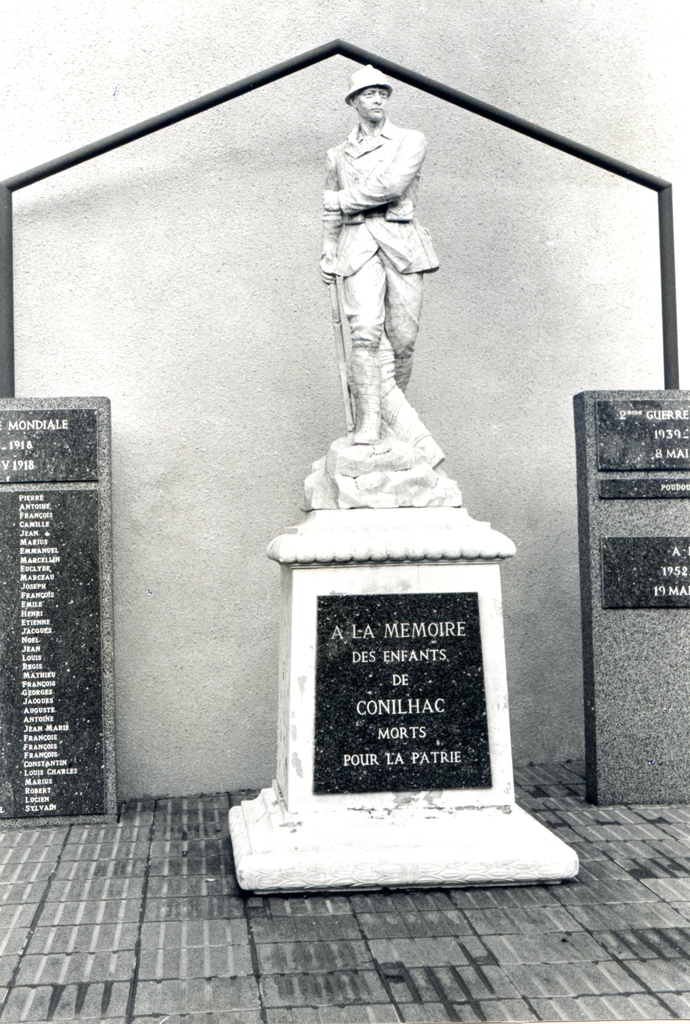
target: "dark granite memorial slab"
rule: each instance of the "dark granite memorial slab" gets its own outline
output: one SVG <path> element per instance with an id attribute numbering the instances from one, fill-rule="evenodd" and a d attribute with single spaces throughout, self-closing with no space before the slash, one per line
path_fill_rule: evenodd
<path id="1" fill-rule="evenodd" d="M 439 594 L 328 596 L 318 597 L 315 718 L 314 793 L 325 794 L 491 787 L 491 772 L 477 593 L 443 593 Z"/>
<path id="2" fill-rule="evenodd" d="M 585 727 L 587 799 L 599 804 L 690 803 L 690 703 L 688 699 L 688 666 L 690 662 L 690 601 L 688 593 L 690 526 L 687 501 L 662 499 L 690 497 L 688 465 L 684 450 L 690 443 L 690 393 L 677 391 L 598 391 L 575 395 Z"/>
<path id="3" fill-rule="evenodd" d="M 45 431 L 27 451 L 34 453 L 34 465 L 21 470 L 43 482 L 20 482 L 18 470 L 9 483 L 0 477 L 0 820 L 6 825 L 47 824 L 116 819 L 112 661 L 109 402 L 105 399 L 1 400 L 2 444 L 31 440 L 30 431 Z M 53 430 L 36 424 L 59 423 Z M 51 472 L 57 479 L 43 480 Z"/>
<path id="4" fill-rule="evenodd" d="M 0 415 L 0 482 L 22 482 L 93 481 L 97 480 L 98 420 L 96 409 L 33 409 L 1 410 Z"/>
<path id="5" fill-rule="evenodd" d="M 659 499 L 690 498 L 690 475 L 684 478 L 676 476 L 641 478 L 599 478 L 599 497 L 605 499 Z"/>
<path id="6" fill-rule="evenodd" d="M 690 537 L 603 537 L 602 542 L 602 607 L 607 608 L 690 608 Z"/>
<path id="7" fill-rule="evenodd" d="M 596 404 L 596 421 L 598 469 L 602 471 L 665 470 L 677 470 L 690 469 L 690 403 L 685 399 L 598 400 Z"/>
<path id="8" fill-rule="evenodd" d="M 3 639 L 3 662 L 0 680 L 0 704 L 3 708 L 0 817 L 104 813 L 104 772 L 100 672 L 100 607 L 98 561 L 98 494 L 93 491 L 28 490 L 24 492 L 0 493 L 0 586 L 6 598 L 0 603 L 0 635 Z"/>

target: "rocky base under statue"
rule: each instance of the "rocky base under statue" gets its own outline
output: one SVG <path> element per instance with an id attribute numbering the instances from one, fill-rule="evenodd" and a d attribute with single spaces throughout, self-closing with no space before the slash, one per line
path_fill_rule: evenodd
<path id="1" fill-rule="evenodd" d="M 457 483 L 432 466 L 424 451 L 390 434 L 375 444 L 353 444 L 350 438 L 342 437 L 333 442 L 327 455 L 313 464 L 311 473 L 305 480 L 305 510 L 328 509 L 383 508 L 410 507 L 461 507 L 462 499 Z"/>

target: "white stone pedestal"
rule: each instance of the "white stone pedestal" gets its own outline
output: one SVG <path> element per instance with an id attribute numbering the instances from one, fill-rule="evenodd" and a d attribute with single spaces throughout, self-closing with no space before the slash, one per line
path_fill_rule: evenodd
<path id="1" fill-rule="evenodd" d="M 239 884 L 246 889 L 265 892 L 557 881 L 576 875 L 579 861 L 574 851 L 514 804 L 501 603 L 499 563 L 516 552 L 511 541 L 458 508 L 317 511 L 309 513 L 305 522 L 273 541 L 267 554 L 282 564 L 282 585 L 278 775 L 272 788 L 230 810 L 230 829 Z M 364 793 L 314 793 L 314 765 L 317 634 L 317 600 L 322 595 L 436 595 L 477 594 L 492 784 L 483 787 Z"/>

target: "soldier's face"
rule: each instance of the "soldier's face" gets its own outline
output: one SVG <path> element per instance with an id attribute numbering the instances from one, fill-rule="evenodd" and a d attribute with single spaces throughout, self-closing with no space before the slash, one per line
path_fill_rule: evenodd
<path id="1" fill-rule="evenodd" d="M 359 115 L 371 124 L 377 124 L 385 118 L 389 94 L 387 89 L 378 87 L 370 87 L 361 91 L 354 96 L 351 102 Z"/>

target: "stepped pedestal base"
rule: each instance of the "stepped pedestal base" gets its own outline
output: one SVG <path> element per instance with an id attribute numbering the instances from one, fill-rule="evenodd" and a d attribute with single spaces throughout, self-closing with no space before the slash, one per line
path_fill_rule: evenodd
<path id="1" fill-rule="evenodd" d="M 434 793 L 429 793 L 426 805 L 405 806 L 405 794 L 396 794 L 389 808 L 310 811 L 302 816 L 289 813 L 272 789 L 264 789 L 256 800 L 244 802 L 230 811 L 230 827 L 238 880 L 242 888 L 259 892 L 372 889 L 386 887 L 423 887 L 555 882 L 576 876 L 579 861 L 574 851 L 518 806 L 454 809 L 434 806 Z"/>

